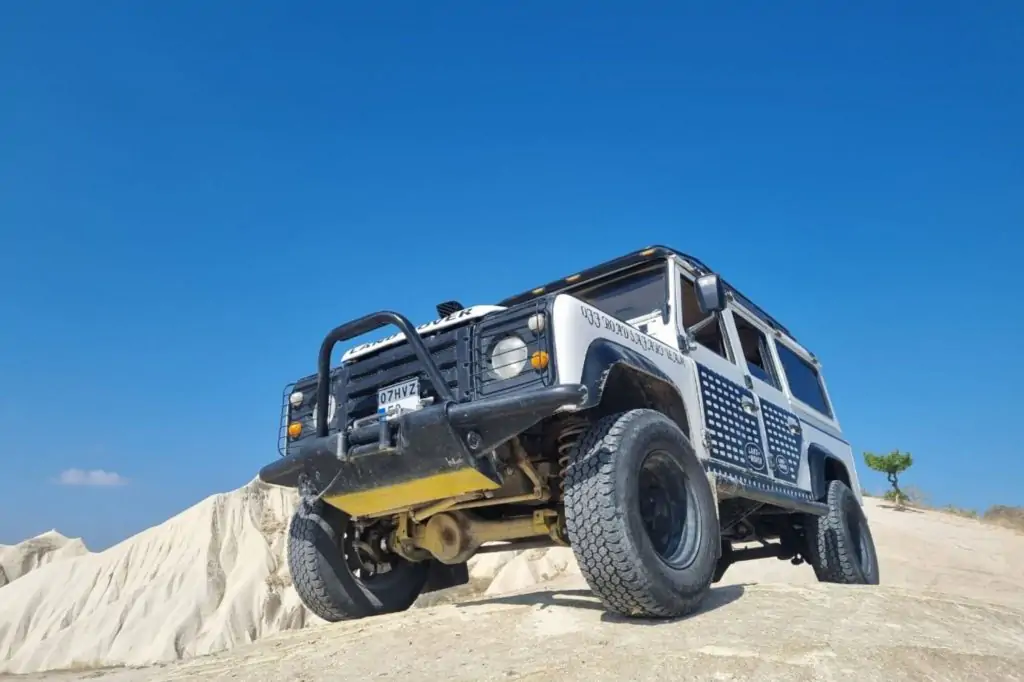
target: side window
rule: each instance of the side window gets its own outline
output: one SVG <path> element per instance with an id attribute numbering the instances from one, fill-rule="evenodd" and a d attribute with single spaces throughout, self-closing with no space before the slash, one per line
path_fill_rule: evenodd
<path id="1" fill-rule="evenodd" d="M 768 347 L 768 341 L 764 334 L 757 328 L 740 315 L 734 311 L 733 317 L 740 341 L 743 355 L 749 372 L 754 376 L 778 389 L 782 389 L 775 373 Z"/>
<path id="2" fill-rule="evenodd" d="M 776 341 L 776 347 L 793 396 L 823 414 L 832 417 L 832 412 L 826 398 L 817 370 L 783 343 Z"/>
<path id="3" fill-rule="evenodd" d="M 702 313 L 698 305 L 693 282 L 682 276 L 680 289 L 681 295 L 683 325 L 685 329 L 693 334 L 696 342 L 714 352 L 722 357 L 732 361 L 731 352 L 720 316 Z"/>

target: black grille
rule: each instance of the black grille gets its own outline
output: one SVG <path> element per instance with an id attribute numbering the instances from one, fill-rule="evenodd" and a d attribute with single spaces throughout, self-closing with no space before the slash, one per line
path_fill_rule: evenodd
<path id="1" fill-rule="evenodd" d="M 409 344 L 403 342 L 396 346 L 382 350 L 371 356 L 357 359 L 342 369 L 341 374 L 346 380 L 338 383 L 336 394 L 344 405 L 348 422 L 376 415 L 378 390 L 416 376 L 420 381 L 420 398 L 432 398 L 439 401 L 439 395 L 430 382 L 424 369 Z M 445 330 L 423 338 L 424 343 L 456 400 L 461 401 L 470 399 L 467 388 L 470 331 L 466 326 L 453 330 Z"/>
<path id="2" fill-rule="evenodd" d="M 492 396 L 537 385 L 552 383 L 555 373 L 555 357 L 551 346 L 550 317 L 542 298 L 489 316 L 470 325 L 441 331 L 421 337 L 456 401 L 464 402 L 476 397 Z M 376 417 L 378 390 L 416 376 L 420 382 L 420 397 L 439 401 L 439 396 L 410 345 L 404 341 L 396 345 L 350 361 L 331 370 L 331 394 L 337 403 L 329 429 L 332 433 L 359 420 Z M 317 388 L 317 375 L 311 374 L 286 387 L 284 391 L 278 441 L 279 454 L 284 455 L 297 444 L 315 435 L 316 425 L 313 419 Z M 503 380 L 492 373 L 491 352 L 498 341 L 509 334 L 518 335 L 526 345 L 527 366 L 518 376 Z M 530 365 L 530 356 L 539 351 L 547 354 L 548 365 L 539 371 Z M 293 440 L 288 439 L 287 428 L 292 421 L 299 421 L 303 426 L 300 438 Z M 536 314 L 543 316 L 543 329 L 536 333 L 530 329 L 529 318 Z M 289 395 L 300 390 L 304 397 L 299 408 L 289 406 Z"/>
<path id="3" fill-rule="evenodd" d="M 331 370 L 331 392 L 337 406 L 329 427 L 332 432 L 355 421 L 376 415 L 378 390 L 414 376 L 420 379 L 420 398 L 440 399 L 410 345 L 404 341 L 368 356 L 357 358 Z M 456 329 L 440 331 L 422 338 L 434 361 L 457 401 L 469 401 L 470 331 L 468 326 Z M 286 455 L 290 445 L 298 444 L 315 434 L 314 409 L 316 401 L 317 377 L 314 373 L 287 386 L 283 394 L 281 423 L 279 427 L 278 448 L 280 454 Z M 290 442 L 287 435 L 288 423 L 298 420 L 303 426 L 300 437 Z M 304 400 L 299 409 L 291 409 L 288 397 L 297 390 L 303 392 Z"/>

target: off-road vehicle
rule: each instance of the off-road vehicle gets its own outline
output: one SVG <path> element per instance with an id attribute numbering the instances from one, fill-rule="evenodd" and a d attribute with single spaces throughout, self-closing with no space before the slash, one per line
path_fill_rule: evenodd
<path id="1" fill-rule="evenodd" d="M 330 330 L 320 346 L 317 373 L 285 388 L 278 459 L 260 470 L 262 481 L 299 489 L 300 501 L 290 527 L 288 562 L 298 594 L 314 613 L 331 621 L 404 610 L 422 593 L 467 582 L 466 561 L 478 552 L 556 545 L 571 547 L 588 584 L 607 609 L 628 616 L 673 617 L 691 613 L 734 561 L 772 557 L 810 565 L 820 581 L 877 585 L 880 575 L 850 446 L 844 438 L 817 361 L 786 328 L 697 259 L 665 247 L 649 247 L 490 305 L 465 307 L 454 301 L 437 305 L 439 319 L 417 327 L 399 313 L 383 310 Z M 399 333 L 348 349 L 332 368 L 334 346 L 391 324 Z"/>

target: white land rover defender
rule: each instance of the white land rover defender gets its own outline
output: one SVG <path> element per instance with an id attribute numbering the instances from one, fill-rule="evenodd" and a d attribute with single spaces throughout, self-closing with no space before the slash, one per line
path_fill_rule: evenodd
<path id="1" fill-rule="evenodd" d="M 263 481 L 300 490 L 300 502 L 290 526 L 288 562 L 298 594 L 313 612 L 330 622 L 407 609 L 419 594 L 467 582 L 466 561 L 476 553 L 552 545 L 570 546 L 591 589 L 607 609 L 627 616 L 674 617 L 691 613 L 732 562 L 771 557 L 810 565 L 820 581 L 877 585 L 880 575 L 850 445 L 844 439 L 816 360 L 787 329 L 694 258 L 665 247 L 649 247 L 489 306 L 464 308 L 455 301 L 438 305 L 439 319 L 416 328 L 398 312 L 377 312 L 331 330 L 321 344 L 317 373 L 285 388 L 279 458 L 259 471 Z M 349 349 L 332 368 L 334 345 L 393 324 L 400 333 Z"/>

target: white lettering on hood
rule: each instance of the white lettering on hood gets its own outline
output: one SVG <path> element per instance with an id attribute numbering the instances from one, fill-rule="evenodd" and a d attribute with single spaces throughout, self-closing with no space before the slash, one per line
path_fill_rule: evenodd
<path id="1" fill-rule="evenodd" d="M 459 310 L 446 317 L 434 320 L 416 327 L 416 331 L 421 335 L 462 324 L 474 319 L 482 317 L 490 313 L 505 310 L 505 307 L 492 305 L 477 305 Z M 358 345 L 346 351 L 341 358 L 341 362 L 348 361 L 399 343 L 405 339 L 404 333 L 399 332 L 379 340 Z"/>

